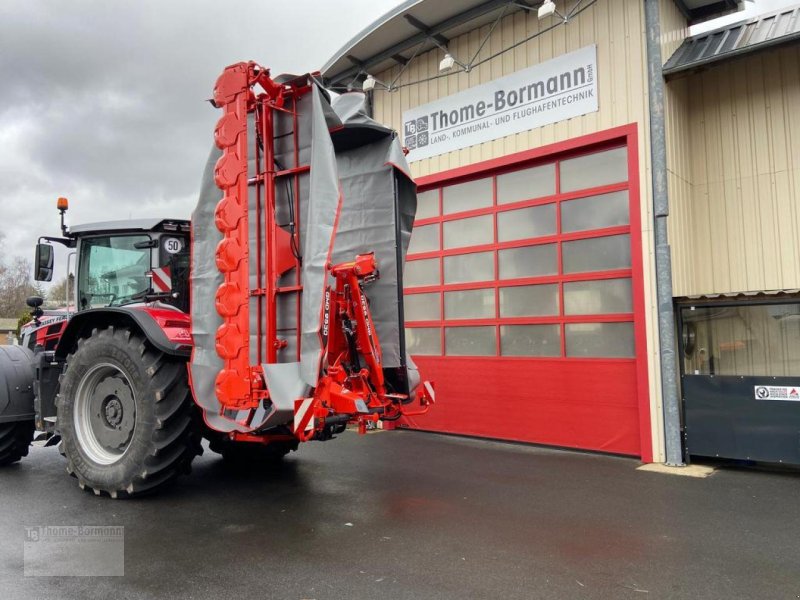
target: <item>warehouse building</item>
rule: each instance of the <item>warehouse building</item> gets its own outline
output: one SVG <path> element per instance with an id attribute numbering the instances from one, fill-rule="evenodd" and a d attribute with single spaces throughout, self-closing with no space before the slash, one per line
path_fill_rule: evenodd
<path id="1" fill-rule="evenodd" d="M 404 276 L 407 351 L 437 386 L 437 410 L 402 424 L 412 428 L 638 456 L 643 460 L 679 464 L 693 455 L 800 463 L 800 402 L 793 402 L 800 382 L 800 245 L 795 232 L 800 231 L 800 9 L 789 8 L 691 37 L 690 24 L 743 8 L 739 1 L 687 0 L 450 1 L 409 0 L 359 34 L 329 61 L 322 74 L 335 90 L 368 90 L 373 118 L 400 131 L 419 190 L 418 211 Z"/>

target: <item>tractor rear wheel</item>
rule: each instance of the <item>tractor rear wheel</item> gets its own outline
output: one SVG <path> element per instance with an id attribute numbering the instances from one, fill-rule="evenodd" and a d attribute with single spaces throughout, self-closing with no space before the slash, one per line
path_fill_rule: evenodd
<path id="1" fill-rule="evenodd" d="M 29 447 L 33 439 L 35 429 L 34 420 L 27 420 L 0 424 L 0 466 L 5 466 L 16 462 L 28 455 Z"/>
<path id="2" fill-rule="evenodd" d="M 76 477 L 82 489 L 91 489 L 97 496 L 104 492 L 112 497 L 128 497 L 158 490 L 182 473 L 188 473 L 193 459 L 200 451 L 200 421 L 188 387 L 186 363 L 160 352 L 142 337 L 128 329 L 109 327 L 80 340 L 74 353 L 68 357 L 56 403 L 58 428 L 62 437 L 60 449 L 67 459 L 67 471 Z"/>

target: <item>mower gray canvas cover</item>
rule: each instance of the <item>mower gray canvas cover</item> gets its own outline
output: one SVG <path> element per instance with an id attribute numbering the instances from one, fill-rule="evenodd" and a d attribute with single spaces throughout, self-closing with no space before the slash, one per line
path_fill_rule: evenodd
<path id="1" fill-rule="evenodd" d="M 348 93 L 331 99 L 328 93 L 315 83 L 311 92 L 302 96 L 297 103 L 299 164 L 310 164 L 311 168 L 299 178 L 299 215 L 295 215 L 299 232 L 299 250 L 302 257 L 301 354 L 297 362 L 297 295 L 281 293 L 277 313 L 278 335 L 289 343 L 278 352 L 278 364 L 263 366 L 270 397 L 249 420 L 249 411 L 223 411 L 215 395 L 215 380 L 223 364 L 215 349 L 215 335 L 222 321 L 215 308 L 215 295 L 224 278 L 215 265 L 215 250 L 222 237 L 214 222 L 214 211 L 222 195 L 214 182 L 214 167 L 221 152 L 214 146 L 205 169 L 199 199 L 193 215 L 191 310 L 194 350 L 189 369 L 196 402 L 204 410 L 206 422 L 217 431 L 253 432 L 287 424 L 293 420 L 294 400 L 309 395 L 319 379 L 323 353 L 320 332 L 324 289 L 332 282 L 326 268 L 332 243 L 331 264 L 351 261 L 359 254 L 374 252 L 381 278 L 365 288 L 382 349 L 384 369 L 404 369 L 410 390 L 420 381 L 415 368 L 404 352 L 402 305 L 402 271 L 416 209 L 416 191 L 396 132 L 379 125 L 365 114 L 363 93 Z M 276 169 L 295 167 L 291 116 L 276 110 L 274 130 Z M 288 230 L 292 217 L 287 206 L 294 198 L 294 186 L 276 183 L 276 222 Z M 257 358 L 257 323 L 256 297 L 250 297 L 250 364 L 256 364 Z M 255 192 L 251 185 L 249 201 L 250 256 L 256 256 Z M 280 277 L 279 285 L 291 285 L 297 280 L 294 268 Z M 251 289 L 257 288 L 256 260 L 250 260 Z M 254 150 L 249 153 L 249 178 L 255 174 Z M 248 144 L 255 144 L 254 123 L 249 123 Z"/>

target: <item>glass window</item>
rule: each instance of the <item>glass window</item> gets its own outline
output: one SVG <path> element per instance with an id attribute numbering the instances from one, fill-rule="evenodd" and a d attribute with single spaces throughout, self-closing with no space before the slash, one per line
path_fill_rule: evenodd
<path id="1" fill-rule="evenodd" d="M 616 192 L 567 201 L 562 203 L 561 210 L 562 232 L 567 233 L 629 224 L 629 214 L 628 191 L 624 190 Z"/>
<path id="2" fill-rule="evenodd" d="M 561 185 L 559 189 L 562 193 L 628 181 L 627 148 L 623 147 L 561 161 L 560 166 Z"/>
<path id="3" fill-rule="evenodd" d="M 555 164 L 553 163 L 503 174 L 497 177 L 497 192 L 499 204 L 508 203 L 539 198 L 556 194 L 556 187 Z"/>
<path id="4" fill-rule="evenodd" d="M 629 313 L 633 312 L 631 279 L 609 279 L 590 281 L 570 282 L 564 283 L 564 310 L 567 315 L 603 314 L 610 313 Z"/>
<path id="5" fill-rule="evenodd" d="M 493 204 L 492 178 L 486 178 L 460 184 L 448 186 L 443 188 L 443 210 L 444 214 L 448 214 L 488 207 Z"/>
<path id="6" fill-rule="evenodd" d="M 486 252 L 449 256 L 444 257 L 444 282 L 447 284 L 472 282 L 494 280 L 494 252 Z"/>
<path id="7" fill-rule="evenodd" d="M 541 316 L 558 315 L 559 310 L 558 301 L 558 284 L 553 284 L 540 285 L 519 286 L 499 288 L 500 317 Z"/>
<path id="8" fill-rule="evenodd" d="M 444 296 L 445 318 L 450 319 L 485 318 L 495 318 L 495 300 L 493 288 L 485 289 L 445 292 Z"/>
<path id="9" fill-rule="evenodd" d="M 556 233 L 556 207 L 554 203 L 498 213 L 498 240 L 501 242 L 552 235 Z"/>
<path id="10" fill-rule="evenodd" d="M 408 250 L 408 254 L 435 251 L 439 250 L 439 224 L 435 223 L 413 228 L 410 242 Z"/>
<path id="11" fill-rule="evenodd" d="M 500 327 L 501 354 L 505 356 L 520 356 L 553 357 L 560 356 L 560 326 L 556 324 L 547 324 L 543 325 L 509 325 Z"/>
<path id="12" fill-rule="evenodd" d="M 441 337 L 439 328 L 415 328 L 405 327 L 406 348 L 407 352 L 412 355 L 441 355 Z"/>
<path id="13" fill-rule="evenodd" d="M 419 193 L 417 195 L 417 205 L 416 220 L 439 216 L 439 190 L 438 188 Z"/>
<path id="14" fill-rule="evenodd" d="M 443 226 L 444 230 L 444 248 L 448 249 L 493 243 L 494 237 L 492 222 L 492 215 L 481 216 L 445 222 Z"/>
<path id="15" fill-rule="evenodd" d="M 150 247 L 136 248 L 137 243 L 149 243 L 150 237 L 146 235 L 118 235 L 87 238 L 81 242 L 81 258 L 78 285 L 78 297 L 81 309 L 98 307 L 115 306 L 143 300 L 143 295 L 151 290 L 152 284 L 147 275 L 151 268 L 151 251 Z"/>
<path id="16" fill-rule="evenodd" d="M 683 328 L 681 335 L 684 358 L 684 367 L 686 375 L 775 376 L 796 376 L 800 371 L 800 304 L 796 303 L 745 306 L 728 304 L 721 304 L 711 307 L 685 307 L 681 309 Z"/>
<path id="17" fill-rule="evenodd" d="M 433 259 L 415 260 L 406 261 L 403 273 L 403 277 L 404 287 L 412 287 L 432 285 L 437 285 L 440 283 L 439 258 L 431 258 Z"/>
<path id="18" fill-rule="evenodd" d="M 558 270 L 557 261 L 557 243 L 498 250 L 499 279 L 510 279 L 528 277 L 537 277 L 557 274 Z"/>
<path id="19" fill-rule="evenodd" d="M 633 323 L 626 322 L 624 323 L 583 323 L 575 324 L 569 323 L 565 325 L 566 347 L 566 353 L 568 357 L 593 357 L 626 358 L 635 356 L 634 331 Z"/>
<path id="20" fill-rule="evenodd" d="M 565 273 L 574 273 L 598 271 L 630 268 L 631 262 L 630 236 L 627 234 L 615 236 L 610 236 L 563 242 L 562 247 L 563 269 Z"/>
<path id="21" fill-rule="evenodd" d="M 480 326 L 476 327 L 449 327 L 445 328 L 445 343 L 447 355 L 464 356 L 491 356 L 496 355 L 496 335 L 494 326 Z"/>
<path id="22" fill-rule="evenodd" d="M 408 294 L 404 296 L 404 313 L 406 322 L 407 321 L 439 320 L 441 316 L 440 302 L 438 293 L 424 293 L 422 294 Z"/>

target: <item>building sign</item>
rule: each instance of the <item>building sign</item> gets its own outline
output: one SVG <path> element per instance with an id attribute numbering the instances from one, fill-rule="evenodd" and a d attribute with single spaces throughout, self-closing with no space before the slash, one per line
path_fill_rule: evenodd
<path id="1" fill-rule="evenodd" d="M 593 112 L 598 110 L 596 45 L 592 45 L 495 80 L 403 112 L 403 144 L 409 149 L 408 160 L 416 161 Z"/>

